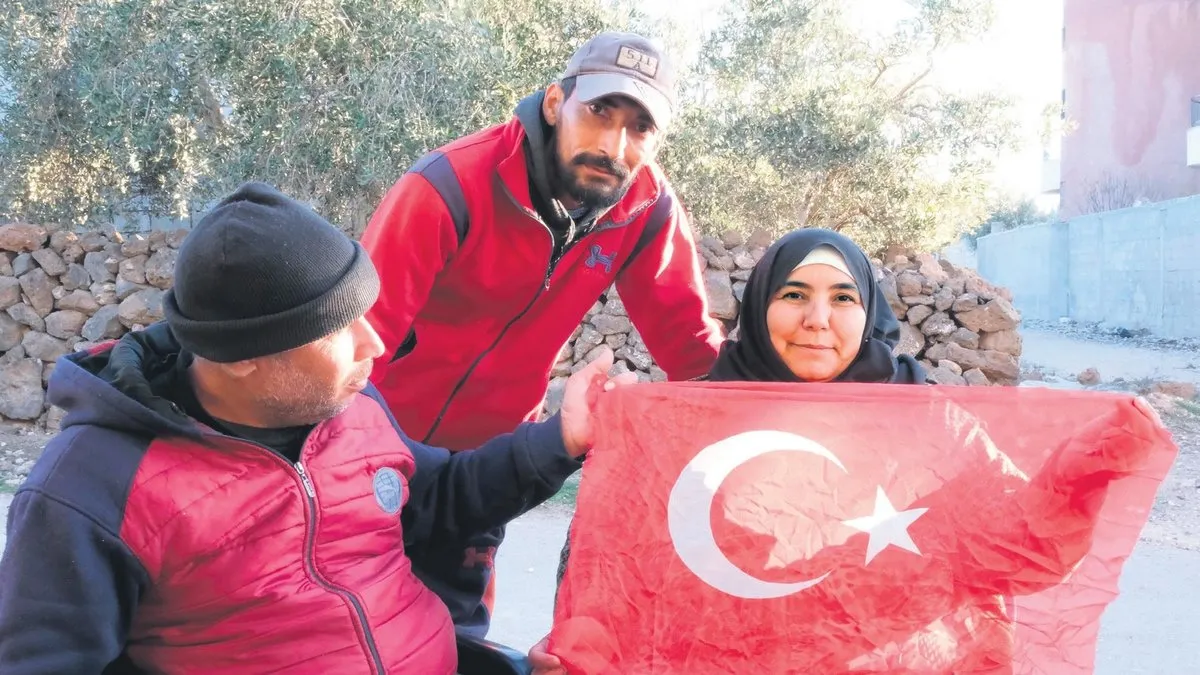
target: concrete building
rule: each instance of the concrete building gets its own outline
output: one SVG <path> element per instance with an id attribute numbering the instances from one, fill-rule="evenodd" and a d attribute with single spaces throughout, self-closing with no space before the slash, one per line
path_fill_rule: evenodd
<path id="1" fill-rule="evenodd" d="M 1074 128 L 1060 139 L 1061 148 L 1048 148 L 1043 174 L 1044 190 L 1060 194 L 1059 216 L 1065 218 L 1200 194 L 1200 0 L 1064 0 L 1063 69 L 1065 117 Z"/>

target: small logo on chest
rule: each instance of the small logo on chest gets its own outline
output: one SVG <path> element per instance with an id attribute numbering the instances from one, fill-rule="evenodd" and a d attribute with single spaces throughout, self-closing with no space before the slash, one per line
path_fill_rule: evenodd
<path id="1" fill-rule="evenodd" d="M 618 252 L 605 253 L 599 244 L 593 244 L 590 248 L 589 255 L 584 264 L 587 268 L 594 269 L 600 266 L 604 268 L 605 273 L 612 274 L 612 265 Z"/>
<path id="2" fill-rule="evenodd" d="M 383 467 L 376 472 L 373 479 L 373 489 L 376 502 L 383 511 L 389 515 L 397 513 L 401 508 L 403 493 L 403 484 L 398 473 L 390 467 Z"/>

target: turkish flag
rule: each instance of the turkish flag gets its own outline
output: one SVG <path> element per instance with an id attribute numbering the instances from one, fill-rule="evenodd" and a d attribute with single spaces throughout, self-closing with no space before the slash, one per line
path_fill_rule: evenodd
<path id="1" fill-rule="evenodd" d="M 585 463 L 572 530 L 570 560 L 557 602 L 549 647 L 573 674 L 851 673 L 1092 673 L 1099 616 L 1117 594 L 1117 578 L 1149 515 L 1156 492 L 1178 450 L 1150 406 L 1128 395 L 1038 389 L 845 384 L 665 383 L 629 387 L 605 395 L 599 415 L 597 444 Z"/>

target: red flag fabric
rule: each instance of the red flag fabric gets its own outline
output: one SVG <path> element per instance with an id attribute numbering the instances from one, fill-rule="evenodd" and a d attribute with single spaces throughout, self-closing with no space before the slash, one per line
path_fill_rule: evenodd
<path id="1" fill-rule="evenodd" d="M 549 648 L 575 674 L 860 673 L 1092 673 L 1100 615 L 1117 594 L 1118 575 L 1148 518 L 1155 494 L 1178 450 L 1153 410 L 1140 399 L 1114 394 L 1036 389 L 839 384 L 664 383 L 633 386 L 606 395 L 599 414 L 597 444 L 585 463 L 572 530 L 569 566 L 558 596 Z"/>

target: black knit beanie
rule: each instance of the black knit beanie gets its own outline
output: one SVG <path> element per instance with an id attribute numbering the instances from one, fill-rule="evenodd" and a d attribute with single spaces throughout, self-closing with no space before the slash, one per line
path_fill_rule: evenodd
<path id="1" fill-rule="evenodd" d="M 175 282 L 164 298 L 165 318 L 183 348 L 210 361 L 227 363 L 283 352 L 323 338 L 351 324 L 373 305 L 381 288 L 377 273 L 364 248 L 306 206 L 262 182 L 245 183 L 204 217 L 185 239 L 177 258 Z"/>

